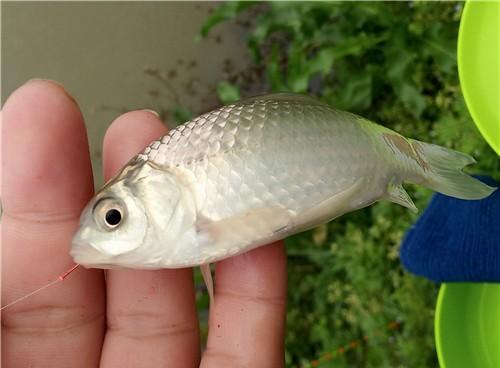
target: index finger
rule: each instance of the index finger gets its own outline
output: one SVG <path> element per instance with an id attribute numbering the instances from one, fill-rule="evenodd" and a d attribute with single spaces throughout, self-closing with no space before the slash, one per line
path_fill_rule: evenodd
<path id="1" fill-rule="evenodd" d="M 76 104 L 60 85 L 46 81 L 31 81 L 14 92 L 5 103 L 2 113 L 2 199 L 4 211 L 2 221 L 2 297 L 4 305 L 51 281 L 71 266 L 72 261 L 68 253 L 71 238 L 77 226 L 80 211 L 93 193 L 92 176 L 85 129 L 82 116 Z M 9 366 L 38 366 L 50 363 L 50 367 L 89 367 L 98 365 L 104 330 L 104 289 L 101 271 L 86 271 L 79 269 L 63 283 L 54 286 L 2 312 L 2 362 Z M 82 359 L 75 359 L 76 350 Z"/>

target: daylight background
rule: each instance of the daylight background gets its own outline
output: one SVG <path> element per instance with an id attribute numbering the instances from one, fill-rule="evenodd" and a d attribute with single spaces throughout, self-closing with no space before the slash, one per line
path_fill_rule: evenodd
<path id="1" fill-rule="evenodd" d="M 62 82 L 78 101 L 86 119 L 95 171 L 100 173 L 102 137 L 107 126 L 123 111 L 139 108 L 154 108 L 170 126 L 224 103 L 251 95 L 273 91 L 290 91 L 314 95 L 336 107 L 354 112 L 394 129 L 407 136 L 439 144 L 471 154 L 479 161 L 472 172 L 488 174 L 500 179 L 499 161 L 477 132 L 462 98 L 457 73 L 456 46 L 462 3 L 449 2 L 349 3 L 310 2 L 242 3 L 131 3 L 17 3 L 2 3 L 2 102 L 19 85 L 33 77 L 51 78 Z M 438 285 L 408 273 L 401 267 L 398 257 L 401 238 L 418 216 L 399 206 L 384 202 L 350 214 L 331 223 L 287 240 L 289 268 L 289 297 L 287 323 L 286 362 L 288 367 L 433 367 L 438 365 L 434 345 L 433 322 Z M 197 273 L 198 304 L 205 336 L 208 301 L 201 279 Z M 408 186 L 408 191 L 422 211 L 432 194 L 429 190 Z M 97 186 L 103 182 L 99 173 L 96 177 Z"/>

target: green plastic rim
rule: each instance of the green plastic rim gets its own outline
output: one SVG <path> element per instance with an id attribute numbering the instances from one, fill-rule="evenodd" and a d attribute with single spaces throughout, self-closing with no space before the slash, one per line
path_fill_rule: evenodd
<path id="1" fill-rule="evenodd" d="M 477 2 L 468 0 L 464 7 L 460 24 L 458 42 L 458 68 L 461 88 L 469 111 L 481 134 L 498 155 L 500 155 L 500 1 Z"/>
<path id="2" fill-rule="evenodd" d="M 450 283 L 441 285 L 436 308 L 435 321 L 435 329 L 436 347 L 441 368 L 500 368 L 500 283 Z"/>

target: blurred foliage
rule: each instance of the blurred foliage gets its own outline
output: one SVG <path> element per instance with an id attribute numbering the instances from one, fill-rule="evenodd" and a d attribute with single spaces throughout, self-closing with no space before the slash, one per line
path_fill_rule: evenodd
<path id="1" fill-rule="evenodd" d="M 409 137 L 450 147 L 473 155 L 480 162 L 471 169 L 500 178 L 500 164 L 498 158 L 482 139 L 471 120 L 461 94 L 457 72 L 456 47 L 462 3 L 410 2 L 384 3 L 369 2 L 343 3 L 317 2 L 271 2 L 261 6 L 262 10 L 249 31 L 248 46 L 256 66 L 260 67 L 267 82 L 268 91 L 290 91 L 314 95 L 335 107 L 351 111 L 387 126 Z M 287 240 L 289 267 L 289 298 L 287 322 L 286 361 L 288 367 L 308 366 L 325 352 L 335 352 L 338 347 L 367 335 L 394 320 L 402 323 L 398 330 L 383 330 L 358 347 L 320 363 L 319 367 L 434 367 L 438 365 L 434 345 L 433 318 L 438 285 L 402 270 L 398 257 L 400 242 L 405 232 L 418 217 L 402 207 L 382 201 L 364 210 L 348 214 L 326 225 Z M 203 36 L 220 22 L 246 15 L 250 3 L 222 3 L 203 26 Z M 222 101 L 231 102 L 247 87 L 223 81 L 218 90 Z M 409 186 L 409 192 L 420 209 L 424 209 L 432 193 L 428 189 Z"/>
<path id="2" fill-rule="evenodd" d="M 219 97 L 224 104 L 227 104 L 235 102 L 241 99 L 239 91 L 237 87 L 231 84 L 226 81 L 223 81 L 218 84 L 217 91 Z"/>

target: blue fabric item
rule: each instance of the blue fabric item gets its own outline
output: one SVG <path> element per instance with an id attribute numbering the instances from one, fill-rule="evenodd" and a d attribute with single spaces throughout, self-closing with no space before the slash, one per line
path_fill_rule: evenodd
<path id="1" fill-rule="evenodd" d="M 407 233 L 401 247 L 400 256 L 402 263 L 409 271 L 438 282 L 500 282 L 500 190 L 496 190 L 492 195 L 485 199 L 474 201 L 462 200 L 446 196 L 438 193 L 434 195 L 429 205 L 413 227 Z M 477 178 L 491 186 L 500 187 L 499 183 L 488 177 L 478 176 Z"/>

